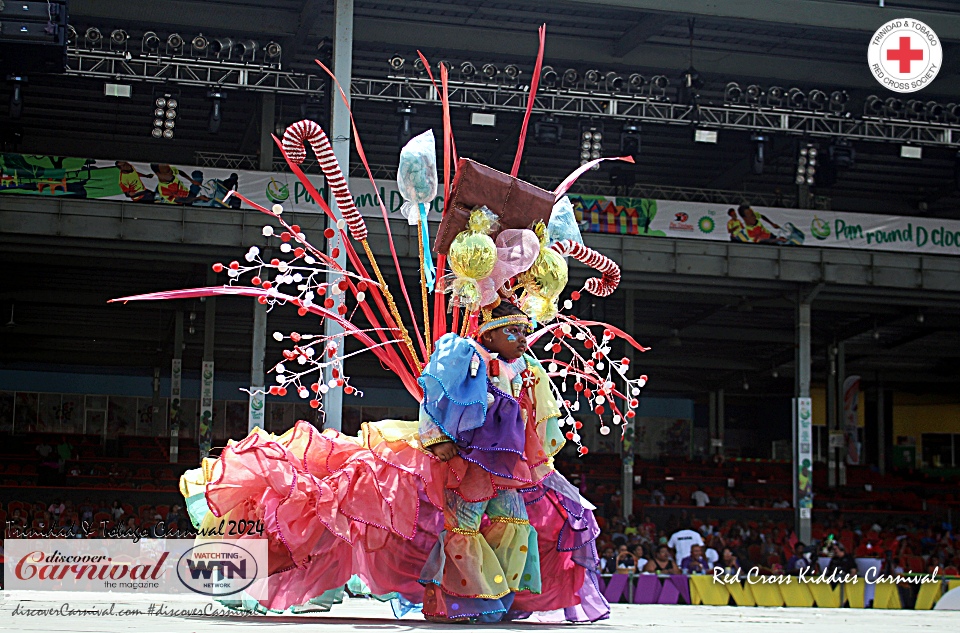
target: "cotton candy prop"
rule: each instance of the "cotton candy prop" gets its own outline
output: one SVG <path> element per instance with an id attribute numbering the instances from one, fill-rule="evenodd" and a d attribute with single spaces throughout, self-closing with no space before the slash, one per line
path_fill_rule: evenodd
<path id="1" fill-rule="evenodd" d="M 487 278 L 493 271 L 497 261 L 498 252 L 495 244 L 489 233 L 493 232 L 497 224 L 497 217 L 487 207 L 480 207 L 471 212 L 466 230 L 458 234 L 451 244 L 447 257 L 447 261 L 454 275 L 450 288 L 456 303 L 471 311 L 479 310 L 481 299 L 480 280 Z"/>
<path id="2" fill-rule="evenodd" d="M 428 290 L 433 290 L 436 274 L 429 243 L 429 228 L 427 218 L 427 206 L 436 198 L 438 187 L 437 165 L 435 141 L 432 130 L 428 130 L 409 141 L 401 150 L 397 175 L 398 190 L 405 201 L 401 207 L 400 211 L 410 225 L 419 225 L 422 250 L 424 257 L 424 271 Z"/>
<path id="3" fill-rule="evenodd" d="M 583 242 L 579 226 L 576 219 L 576 215 L 569 197 L 565 196 L 555 203 L 547 227 L 548 244 L 552 244 L 565 240 L 570 240 L 582 244 Z"/>

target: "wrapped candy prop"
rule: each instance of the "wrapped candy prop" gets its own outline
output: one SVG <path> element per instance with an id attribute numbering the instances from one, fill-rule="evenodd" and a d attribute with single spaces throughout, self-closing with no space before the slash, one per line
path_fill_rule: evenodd
<path id="1" fill-rule="evenodd" d="M 497 217 L 486 207 L 480 207 L 471 211 L 466 230 L 457 235 L 450 247 L 447 257 L 448 264 L 453 272 L 454 277 L 449 287 L 456 303 L 472 311 L 479 309 L 481 298 L 479 282 L 491 274 L 497 262 L 497 247 L 489 234 L 497 229 Z"/>
<path id="2" fill-rule="evenodd" d="M 558 300 L 560 294 L 568 283 L 568 269 L 566 261 L 561 255 L 547 246 L 547 227 L 540 222 L 534 229 L 540 240 L 540 252 L 530 269 L 522 275 L 521 282 L 525 291 L 522 303 L 524 311 L 537 322 L 544 323 L 553 320 L 559 311 Z"/>
<path id="3" fill-rule="evenodd" d="M 500 232 L 496 239 L 497 255 L 497 261 L 489 276 L 478 281 L 481 292 L 481 305 L 490 305 L 498 300 L 498 291 L 512 278 L 522 273 L 530 268 L 539 256 L 540 244 L 539 237 L 530 229 L 507 229 Z"/>
<path id="4" fill-rule="evenodd" d="M 410 225 L 418 225 L 420 232 L 420 247 L 423 254 L 423 264 L 424 280 L 428 289 L 433 291 L 436 275 L 435 266 L 430 253 L 429 232 L 427 217 L 428 205 L 436 198 L 438 187 L 438 179 L 435 140 L 432 130 L 428 130 L 409 141 L 401 150 L 397 175 L 397 181 L 400 193 L 405 201 L 401 207 L 400 211 Z"/>
<path id="5" fill-rule="evenodd" d="M 580 230 L 572 204 L 568 196 L 564 196 L 555 203 L 547 227 L 548 242 L 550 245 L 565 240 L 570 240 L 582 244 L 583 242 Z"/>

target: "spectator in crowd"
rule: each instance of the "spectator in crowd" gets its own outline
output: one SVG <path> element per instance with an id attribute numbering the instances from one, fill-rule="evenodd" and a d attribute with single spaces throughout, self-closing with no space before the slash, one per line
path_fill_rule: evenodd
<path id="1" fill-rule="evenodd" d="M 734 575 L 735 574 L 739 575 L 740 569 L 740 564 L 738 558 L 730 547 L 723 547 L 720 558 L 712 567 L 723 569 L 726 574 Z"/>
<path id="2" fill-rule="evenodd" d="M 48 507 L 47 510 L 51 515 L 54 522 L 58 522 L 61 515 L 66 509 L 66 505 L 59 499 L 55 499 Z"/>
<path id="3" fill-rule="evenodd" d="M 93 502 L 88 498 L 81 503 L 79 510 L 80 522 L 92 523 L 94 513 Z"/>
<path id="4" fill-rule="evenodd" d="M 660 544 L 655 551 L 654 557 L 647 562 L 642 571 L 649 573 L 666 574 L 673 575 L 681 573 L 681 570 L 671 555 L 669 547 L 665 544 Z"/>
<path id="5" fill-rule="evenodd" d="M 165 524 L 167 529 L 171 529 L 171 525 L 177 524 L 178 529 L 180 527 L 179 524 L 182 518 L 180 513 L 181 509 L 182 509 L 180 505 L 173 505 L 167 515 L 165 519 Z"/>
<path id="6" fill-rule="evenodd" d="M 604 574 L 611 574 L 616 573 L 616 560 L 613 547 L 607 547 L 603 550 L 603 554 L 600 559 L 599 569 L 599 573 Z"/>
<path id="7" fill-rule="evenodd" d="M 651 495 L 650 504 L 656 506 L 664 506 L 666 502 L 666 498 L 662 490 L 658 487 L 653 489 Z"/>
<path id="8" fill-rule="evenodd" d="M 616 560 L 616 573 L 623 574 L 627 574 L 636 573 L 637 569 L 636 560 L 634 556 L 629 550 L 627 545 L 620 545 Z"/>
<path id="9" fill-rule="evenodd" d="M 706 492 L 705 492 L 699 487 L 691 494 L 691 498 L 697 507 L 705 507 L 710 503 L 710 499 Z"/>
<path id="10" fill-rule="evenodd" d="M 26 517 L 23 513 L 20 508 L 15 508 L 12 512 L 10 516 L 7 520 L 7 523 L 12 527 L 16 527 L 23 528 L 27 527 L 28 522 Z"/>
<path id="11" fill-rule="evenodd" d="M 40 456 L 41 461 L 47 461 L 53 451 L 53 447 L 43 439 L 42 439 L 35 449 L 36 453 Z"/>
<path id="12" fill-rule="evenodd" d="M 644 565 L 647 563 L 647 559 L 643 545 L 637 543 L 633 548 L 632 552 L 634 556 L 636 563 L 635 567 L 638 572 L 643 569 Z"/>
<path id="13" fill-rule="evenodd" d="M 832 557 L 827 570 L 829 576 L 835 569 L 839 575 L 848 574 L 856 576 L 858 572 L 855 558 L 847 552 L 842 542 L 834 542 L 832 549 Z"/>
<path id="14" fill-rule="evenodd" d="M 110 513 L 115 521 L 119 521 L 124 514 L 124 510 L 120 501 L 121 500 L 115 500 L 110 510 Z"/>
<path id="15" fill-rule="evenodd" d="M 785 573 L 792 575 L 798 575 L 801 570 L 811 567 L 811 563 L 805 555 L 805 544 L 798 541 L 794 547 L 794 553 L 788 560 L 785 566 Z"/>
<path id="16" fill-rule="evenodd" d="M 704 546 L 704 542 L 699 532 L 689 529 L 683 529 L 672 534 L 667 544 L 676 554 L 675 558 L 678 564 L 682 563 L 683 559 L 690 555 L 691 547 L 694 545 Z"/>
<path id="17" fill-rule="evenodd" d="M 692 545 L 689 555 L 681 560 L 680 567 L 685 574 L 705 574 L 712 568 L 703 553 L 703 545 Z"/>
<path id="18" fill-rule="evenodd" d="M 66 436 L 61 436 L 61 443 L 56 448 L 60 466 L 60 471 L 64 472 L 66 463 L 72 459 L 73 451 L 73 446 L 67 440 Z"/>
<path id="19" fill-rule="evenodd" d="M 716 564 L 720 557 L 720 553 L 723 548 L 723 539 L 719 535 L 715 535 L 709 540 L 710 546 L 704 550 L 704 556 L 711 567 Z"/>

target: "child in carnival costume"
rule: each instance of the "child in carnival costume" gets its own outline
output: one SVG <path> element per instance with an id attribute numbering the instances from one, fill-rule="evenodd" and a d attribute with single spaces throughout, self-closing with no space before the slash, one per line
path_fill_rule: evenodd
<path id="1" fill-rule="evenodd" d="M 268 540 L 268 576 L 251 585 L 243 596 L 220 600 L 232 608 L 260 612 L 329 610 L 348 590 L 391 602 L 398 616 L 418 608 L 432 621 L 496 621 L 532 617 L 588 623 L 609 617 L 609 607 L 598 586 L 595 509 L 554 467 L 553 457 L 571 440 L 586 455 L 573 414 L 583 402 L 599 418 L 601 435 L 633 418 L 645 376 L 628 380 L 629 358 L 611 359 L 609 342 L 618 337 L 642 352 L 646 349 L 616 327 L 560 315 L 559 298 L 567 283 L 567 256 L 601 272 L 580 289 L 604 298 L 619 284 L 619 266 L 582 243 L 569 200 L 563 195 L 578 175 L 599 161 L 583 166 L 553 192 L 540 190 L 511 176 L 459 161 L 457 173 L 483 172 L 519 196 L 550 201 L 533 226 L 503 212 L 494 223 L 485 204 L 466 208 L 468 216 L 433 265 L 426 208 L 436 195 L 437 179 L 432 135 L 401 161 L 398 179 L 409 206 L 404 214 L 420 235 L 423 329 L 417 328 L 407 290 L 402 294 L 412 320 L 405 322 L 367 242 L 366 221 L 357 210 L 326 135 L 314 122 L 302 121 L 289 127 L 280 146 L 288 165 L 331 221 L 323 236 L 349 256 L 345 267 L 310 242 L 300 226 L 285 222 L 280 204 L 268 209 L 231 192 L 284 227 L 281 234 L 264 225 L 263 236 L 280 240 L 283 257 L 265 260 L 253 245 L 241 261 L 212 266 L 230 277 L 224 286 L 154 293 L 114 300 L 172 299 L 222 295 L 253 297 L 270 307 L 292 303 L 302 317 L 310 313 L 340 324 L 343 335 L 275 333 L 274 338 L 290 345 L 273 369 L 278 381 L 266 393 L 282 396 L 290 390 L 318 410 L 328 389 L 342 388 L 345 395 L 363 396 L 344 371 L 345 337 L 351 337 L 396 375 L 420 405 L 419 419 L 367 422 L 356 437 L 301 421 L 280 436 L 257 429 L 182 476 L 180 486 L 193 525 L 217 538 Z M 314 149 L 340 213 L 335 215 L 298 166 L 306 156 L 305 143 Z M 259 528 L 240 535 L 216 536 L 216 527 L 224 520 L 254 524 Z M 541 364 L 529 348 L 544 341 L 551 357 Z M 389 245 L 401 285 L 403 276 L 393 245 Z M 349 310 L 362 312 L 364 326 L 355 325 Z M 579 289 L 562 303 L 566 310 L 580 297 Z M 249 287 L 238 283 L 249 274 Z"/>
<path id="2" fill-rule="evenodd" d="M 532 331 L 530 319 L 514 304 L 504 301 L 484 309 L 476 338 L 462 338 L 451 333 L 441 338 L 419 381 L 424 388 L 419 430 L 420 443 L 444 463 L 459 459 L 467 463 L 467 477 L 455 487 L 445 489 L 444 526 L 420 579 L 425 585 L 424 614 L 432 620 L 474 618 L 494 622 L 507 613 L 523 612 L 525 602 L 534 605 L 544 598 L 538 532 L 531 524 L 526 505 L 543 501 L 551 483 L 571 495 L 571 486 L 553 471 L 552 458 L 566 443 L 557 423 L 560 414 L 544 368 L 528 351 L 526 337 Z M 469 478 L 490 479 L 490 486 L 477 487 Z M 582 577 L 565 581 L 570 585 L 582 584 Z M 548 540 L 552 534 L 544 534 L 545 545 L 556 547 Z M 559 578 L 550 574 L 547 585 Z M 556 482 L 543 483 L 552 476 Z"/>

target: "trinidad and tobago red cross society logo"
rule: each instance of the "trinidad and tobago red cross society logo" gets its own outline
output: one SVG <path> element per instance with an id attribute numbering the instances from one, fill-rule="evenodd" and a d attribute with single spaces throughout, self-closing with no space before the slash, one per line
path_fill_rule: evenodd
<path id="1" fill-rule="evenodd" d="M 889 22 L 878 29 L 871 40 L 868 51 L 868 60 L 872 74 L 883 86 L 892 91 L 902 93 L 909 93 L 921 90 L 930 84 L 937 75 L 942 64 L 943 52 L 941 42 L 932 28 L 922 22 L 911 19 L 896 19 Z"/>

